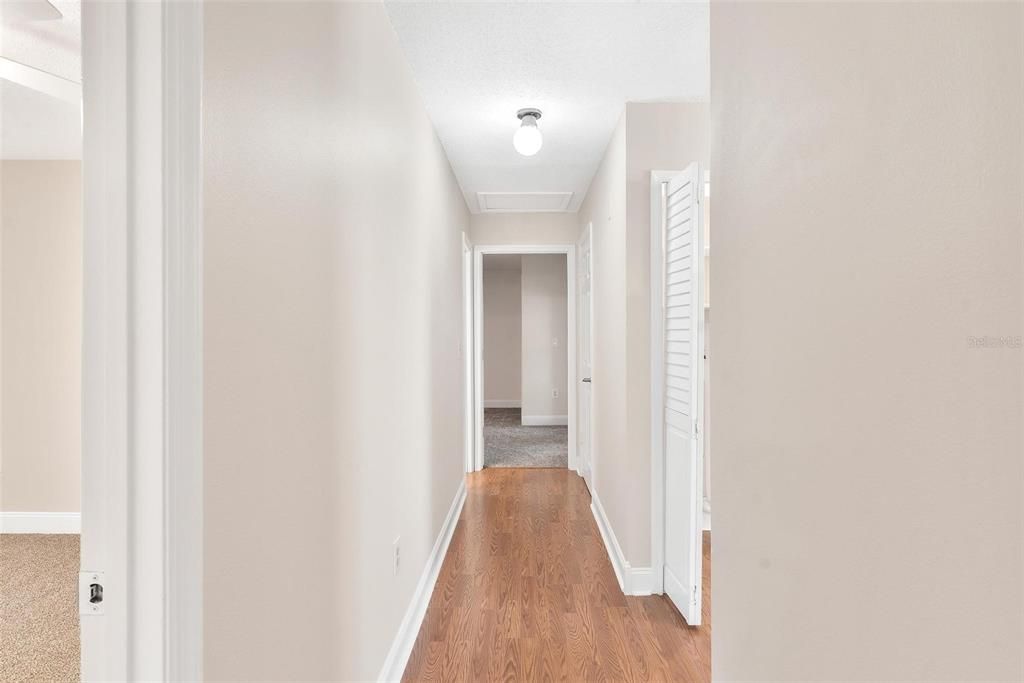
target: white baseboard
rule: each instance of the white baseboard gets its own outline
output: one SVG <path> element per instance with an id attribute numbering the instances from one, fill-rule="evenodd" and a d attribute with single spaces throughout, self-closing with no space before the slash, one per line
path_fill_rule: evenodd
<path id="1" fill-rule="evenodd" d="M 9 534 L 81 534 L 81 524 L 80 513 L 74 512 L 0 512 L 0 533 Z"/>
<path id="2" fill-rule="evenodd" d="M 397 681 L 401 679 L 422 624 L 432 593 L 460 515 L 466 496 L 466 487 L 464 479 L 460 485 L 424 568 L 424 569 L 385 661 L 378 677 L 378 681 Z"/>
<path id="3" fill-rule="evenodd" d="M 483 404 L 485 409 L 490 408 L 521 408 L 521 400 L 491 399 L 489 400 L 484 400 Z"/>
<path id="4" fill-rule="evenodd" d="M 521 417 L 521 424 L 525 426 L 564 426 L 568 425 L 568 415 L 535 415 L 529 416 L 525 415 Z"/>
<path id="5" fill-rule="evenodd" d="M 642 596 L 651 595 L 654 581 L 653 570 L 649 567 L 632 567 L 622 552 L 610 523 L 597 496 L 592 494 L 592 502 L 591 509 L 600 532 L 622 592 L 627 595 Z"/>
<path id="6" fill-rule="evenodd" d="M 703 531 L 711 531 L 711 509 L 709 500 L 705 497 L 703 504 Z"/>
<path id="7" fill-rule="evenodd" d="M 652 567 L 630 567 L 630 595 L 637 596 L 649 596 L 654 594 L 654 573 Z"/>

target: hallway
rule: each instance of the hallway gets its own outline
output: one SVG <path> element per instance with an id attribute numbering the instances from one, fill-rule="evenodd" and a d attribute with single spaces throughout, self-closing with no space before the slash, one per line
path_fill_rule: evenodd
<path id="1" fill-rule="evenodd" d="M 704 626 L 691 630 L 664 597 L 623 597 L 590 509 L 590 494 L 576 473 L 555 469 L 491 469 L 467 476 L 467 498 L 403 679 L 428 681 L 533 680 L 666 680 L 696 682 L 710 681 L 710 540 L 704 535 Z"/>

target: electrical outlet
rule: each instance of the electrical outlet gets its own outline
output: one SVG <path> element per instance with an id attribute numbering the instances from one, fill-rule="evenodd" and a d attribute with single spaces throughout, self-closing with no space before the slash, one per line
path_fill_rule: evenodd
<path id="1" fill-rule="evenodd" d="M 559 392 L 557 389 L 553 389 L 552 392 L 552 398 L 553 398 L 557 399 L 559 396 Z"/>
<path id="2" fill-rule="evenodd" d="M 558 338 L 553 338 L 552 343 L 553 347 L 558 347 L 559 343 L 559 342 Z"/>
<path id="3" fill-rule="evenodd" d="M 393 543 L 393 572 L 396 577 L 399 573 L 400 563 L 400 537 L 396 537 Z"/>

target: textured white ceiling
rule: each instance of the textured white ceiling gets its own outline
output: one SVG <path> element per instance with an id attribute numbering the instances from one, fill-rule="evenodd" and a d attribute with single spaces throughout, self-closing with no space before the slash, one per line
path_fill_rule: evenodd
<path id="1" fill-rule="evenodd" d="M 0 79 L 0 159 L 80 159 L 82 140 L 80 106 L 33 90 L 23 86 Z"/>
<path id="2" fill-rule="evenodd" d="M 458 3 L 440 2 L 414 3 L 387 1 L 386 6 L 432 120 L 464 192 L 470 211 L 479 212 L 476 192 L 574 192 L 568 211 L 578 210 L 626 102 L 707 99 L 709 78 L 709 15 L 707 2 L 571 3 L 513 2 Z M 535 157 L 522 157 L 514 151 L 511 140 L 518 123 L 517 108 L 540 107 L 544 147 Z"/>
<path id="3" fill-rule="evenodd" d="M 13 60 L 77 82 L 81 82 L 81 3 L 77 0 L 51 0 L 51 4 L 63 14 L 62 19 L 43 21 L 0 21 L 0 55 Z"/>
<path id="4" fill-rule="evenodd" d="M 0 158 L 17 159 L 69 159 L 81 157 L 81 116 L 78 106 L 0 79 Z M 81 6 L 78 0 L 53 0 L 52 4 L 64 15 L 61 19 L 48 21 L 0 21 L 0 55 L 7 58 L 76 82 L 81 82 Z"/>

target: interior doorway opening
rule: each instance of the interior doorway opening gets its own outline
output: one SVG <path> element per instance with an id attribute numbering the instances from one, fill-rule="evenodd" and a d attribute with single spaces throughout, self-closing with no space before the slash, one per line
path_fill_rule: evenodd
<path id="1" fill-rule="evenodd" d="M 529 246 L 476 246 L 474 264 L 474 418 L 475 441 L 473 470 L 489 467 L 558 467 L 576 470 L 576 334 L 575 245 Z"/>
<path id="2" fill-rule="evenodd" d="M 82 454 L 80 437 L 82 418 L 82 268 L 83 242 L 81 159 L 13 159 L 5 155 L 0 172 L 0 289 L 3 295 L 0 310 L 0 552 L 0 678 L 7 680 L 78 680 L 80 651 L 78 588 L 81 522 Z M 4 113 L 18 101 L 3 101 Z"/>
<path id="3" fill-rule="evenodd" d="M 568 359 L 566 344 L 568 335 L 567 270 L 565 254 L 488 254 L 483 257 L 483 293 L 484 467 L 545 467 L 566 468 L 568 464 L 568 412 L 567 393 Z"/>
<path id="4" fill-rule="evenodd" d="M 64 12 L 46 3 L 5 3 L 0 10 L 0 41 L 5 45 L 0 61 L 0 273 L 0 680 L 80 680 L 79 573 L 82 523 L 83 323 L 83 278 L 84 240 L 82 152 L 81 22 L 77 8 L 62 5 Z"/>

